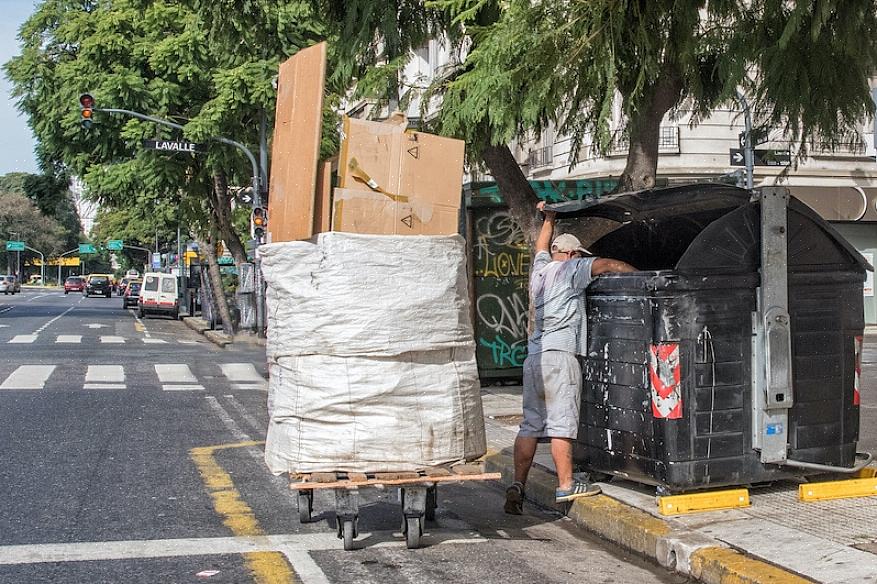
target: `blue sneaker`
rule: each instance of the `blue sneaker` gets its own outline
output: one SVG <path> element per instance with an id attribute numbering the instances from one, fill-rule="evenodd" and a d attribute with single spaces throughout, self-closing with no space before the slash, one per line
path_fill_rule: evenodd
<path id="1" fill-rule="evenodd" d="M 573 500 L 577 498 L 592 496 L 599 494 L 602 492 L 601 488 L 597 485 L 578 481 L 574 481 L 570 489 L 563 489 L 557 488 L 555 492 L 555 500 L 559 503 Z"/>

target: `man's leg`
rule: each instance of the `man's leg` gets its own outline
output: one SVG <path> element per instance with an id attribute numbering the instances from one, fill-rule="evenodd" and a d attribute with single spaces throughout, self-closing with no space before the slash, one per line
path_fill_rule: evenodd
<path id="1" fill-rule="evenodd" d="M 573 450 L 572 439 L 566 438 L 551 438 L 551 452 L 558 478 L 558 488 L 565 491 L 571 489 L 573 482 L 573 471 L 572 454 Z"/>
<path id="2" fill-rule="evenodd" d="M 518 435 L 514 444 L 514 481 L 525 484 L 537 449 L 538 442 L 538 438 Z"/>

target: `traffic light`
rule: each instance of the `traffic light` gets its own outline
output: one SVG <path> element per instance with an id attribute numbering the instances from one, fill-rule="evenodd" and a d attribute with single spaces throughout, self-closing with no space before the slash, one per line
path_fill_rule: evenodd
<path id="1" fill-rule="evenodd" d="M 81 116 L 80 121 L 81 125 L 84 129 L 88 129 L 92 126 L 93 120 L 93 110 L 95 102 L 93 97 L 93 95 L 86 93 L 80 95 L 79 100 L 81 107 Z"/>
<path id="2" fill-rule="evenodd" d="M 253 239 L 262 240 L 266 232 L 268 220 L 267 210 L 262 207 L 257 207 L 253 209 L 251 217 L 251 235 Z"/>

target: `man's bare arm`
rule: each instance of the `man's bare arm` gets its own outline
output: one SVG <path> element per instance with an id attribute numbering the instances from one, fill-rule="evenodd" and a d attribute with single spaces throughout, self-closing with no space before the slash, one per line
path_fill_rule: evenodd
<path id="1" fill-rule="evenodd" d="M 541 251 L 550 252 L 550 246 L 555 224 L 556 216 L 556 212 L 544 210 L 545 202 L 541 200 L 537 205 L 537 209 L 544 214 L 544 221 L 536 241 L 536 251 L 537 253 Z"/>
<path id="2" fill-rule="evenodd" d="M 638 271 L 636 268 L 625 262 L 618 260 L 607 258 L 598 258 L 594 260 L 591 269 L 591 274 L 595 276 L 606 273 L 625 273 Z"/>

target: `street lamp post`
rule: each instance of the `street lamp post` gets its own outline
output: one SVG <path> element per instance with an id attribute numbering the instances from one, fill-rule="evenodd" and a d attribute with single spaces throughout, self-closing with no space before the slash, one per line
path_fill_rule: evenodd
<path id="1" fill-rule="evenodd" d="M 25 245 L 25 248 L 34 252 L 40 255 L 41 259 L 41 284 L 45 287 L 45 257 L 43 253 L 35 249 Z M 60 268 L 60 263 L 59 266 Z"/>
<path id="2" fill-rule="evenodd" d="M 61 269 L 62 265 L 61 258 L 67 255 L 69 255 L 79 250 L 79 248 L 77 247 L 61 254 L 58 257 L 58 284 L 61 285 Z"/>

